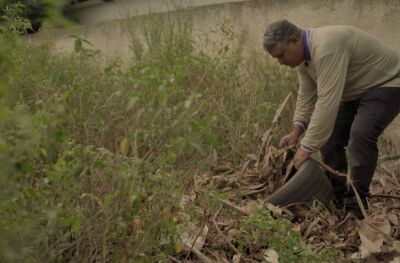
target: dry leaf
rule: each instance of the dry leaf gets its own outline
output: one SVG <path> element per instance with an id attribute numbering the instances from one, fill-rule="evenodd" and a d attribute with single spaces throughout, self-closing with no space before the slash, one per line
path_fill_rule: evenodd
<path id="1" fill-rule="evenodd" d="M 258 123 L 255 123 L 251 125 L 253 126 L 255 131 L 255 135 L 258 137 L 262 137 L 263 133 L 263 132 L 260 128 Z"/>
<path id="2" fill-rule="evenodd" d="M 386 184 L 384 188 L 384 191 L 383 192 L 388 194 L 392 191 L 397 189 L 398 187 L 397 185 L 391 184 Z"/>
<path id="3" fill-rule="evenodd" d="M 399 222 L 397 215 L 396 215 L 392 213 L 391 212 L 388 216 L 388 218 L 391 224 L 396 226 L 400 223 Z"/>
<path id="4" fill-rule="evenodd" d="M 359 232 L 361 242 L 360 247 L 361 254 L 361 258 L 366 258 L 373 253 L 381 253 L 381 248 L 383 244 L 384 238 L 381 233 L 380 233 L 373 228 L 364 220 L 361 225 Z M 373 219 L 371 223 L 378 229 L 384 233 L 389 234 L 391 229 L 390 225 L 389 220 L 382 215 L 378 215 Z"/>
<path id="5" fill-rule="evenodd" d="M 140 231 L 141 227 L 141 221 L 140 217 L 135 216 L 133 220 L 132 219 L 132 223 L 131 226 L 134 233 L 138 233 Z"/>
<path id="6" fill-rule="evenodd" d="M 275 250 L 271 249 L 267 249 L 264 254 L 264 259 L 266 262 L 273 263 L 279 263 L 279 255 Z"/>
<path id="7" fill-rule="evenodd" d="M 267 184 L 265 183 L 260 183 L 258 184 L 253 184 L 248 187 L 247 186 L 247 190 L 254 190 L 262 188 Z"/>
<path id="8" fill-rule="evenodd" d="M 397 252 L 398 253 L 400 253 L 400 241 L 397 240 L 393 242 L 393 246 Z"/>
<path id="9" fill-rule="evenodd" d="M 240 263 L 241 255 L 234 255 L 232 259 L 232 263 Z"/>
<path id="10" fill-rule="evenodd" d="M 365 263 L 379 263 L 379 262 L 375 256 L 374 255 L 370 255 L 365 261 Z"/>
<path id="11" fill-rule="evenodd" d="M 301 232 L 301 225 L 296 223 L 295 223 L 292 228 L 294 232 L 295 231 Z"/>
<path id="12" fill-rule="evenodd" d="M 229 263 L 229 262 L 226 257 L 224 253 L 225 252 L 219 251 L 209 251 L 215 258 L 216 259 L 215 262 L 225 263 Z"/>
<path id="13" fill-rule="evenodd" d="M 382 194 L 383 192 L 383 187 L 381 185 L 377 185 L 372 189 L 371 194 L 373 195 L 378 194 Z"/>
<path id="14" fill-rule="evenodd" d="M 251 200 L 251 201 L 246 202 L 245 206 L 243 208 L 245 212 L 246 210 L 246 213 L 250 214 L 252 212 L 253 208 L 257 207 L 261 207 L 259 206 L 261 205 L 256 202 Z"/>
<path id="15" fill-rule="evenodd" d="M 127 137 L 124 137 L 121 141 L 119 146 L 120 150 L 121 155 L 122 154 L 125 154 L 126 152 L 126 150 L 128 143 L 129 142 Z"/>
<path id="16" fill-rule="evenodd" d="M 185 195 L 182 196 L 180 200 L 179 204 L 181 208 L 184 208 L 195 200 L 196 196 L 196 192 L 195 191 L 191 191 L 189 194 Z"/>
<path id="17" fill-rule="evenodd" d="M 269 203 L 265 203 L 265 207 L 272 212 L 273 212 L 273 213 L 275 216 L 282 215 L 282 211 L 283 211 L 282 209 L 278 207 L 273 205 L 274 204 Z"/>
<path id="18" fill-rule="evenodd" d="M 246 154 L 247 159 L 257 161 L 258 160 L 258 156 L 255 154 Z"/>
<path id="19" fill-rule="evenodd" d="M 206 237 L 208 233 L 208 228 L 206 224 L 201 231 L 194 223 L 190 222 L 189 224 L 184 226 L 185 227 L 182 231 L 182 232 L 179 236 L 177 243 L 181 245 L 181 249 L 187 251 L 191 251 L 192 249 L 193 248 L 199 251 L 203 248 Z"/>
<path id="20" fill-rule="evenodd" d="M 356 252 L 352 254 L 351 254 L 350 258 L 353 259 L 360 259 L 361 254 L 359 253 L 361 252 Z"/>
<path id="21" fill-rule="evenodd" d="M 228 163 L 224 163 L 222 164 L 221 164 L 213 169 L 215 173 L 221 173 L 233 171 L 233 167 L 232 164 Z"/>
<path id="22" fill-rule="evenodd" d="M 216 224 L 219 226 L 226 226 L 233 225 L 235 221 L 234 219 L 230 218 L 219 218 L 216 220 Z"/>

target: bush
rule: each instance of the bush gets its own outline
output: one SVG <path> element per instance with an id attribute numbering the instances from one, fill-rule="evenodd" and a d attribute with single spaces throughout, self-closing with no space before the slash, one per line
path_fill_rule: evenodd
<path id="1" fill-rule="evenodd" d="M 221 42 L 214 42 L 212 54 L 196 48 L 192 38 L 190 19 L 182 22 L 173 15 L 155 16 L 141 25 L 143 35 L 133 38 L 132 50 L 148 50 L 139 56 L 137 52 L 133 64 L 124 70 L 118 59 L 104 65 L 100 53 L 87 47 L 88 42 L 77 37 L 74 54 L 53 54 L 50 46 L 28 46 L 13 34 L 3 33 L 0 41 L 1 69 L 0 134 L 0 169 L 2 173 L 0 185 L 3 190 L 0 195 L 0 257 L 9 262 L 65 262 L 124 261 L 147 262 L 164 261 L 174 252 L 177 226 L 176 217 L 183 209 L 178 203 L 191 186 L 194 177 L 221 159 L 239 164 L 246 154 L 256 152 L 261 134 L 268 126 L 279 102 L 295 84 L 292 73 L 274 65 L 265 57 L 255 53 L 243 57 L 240 36 L 236 36 L 226 21 L 220 27 L 226 38 Z M 200 217 L 199 213 L 187 211 L 193 218 Z"/>

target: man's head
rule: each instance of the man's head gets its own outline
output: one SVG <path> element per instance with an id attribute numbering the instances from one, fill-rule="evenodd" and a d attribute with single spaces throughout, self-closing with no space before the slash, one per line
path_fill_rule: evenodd
<path id="1" fill-rule="evenodd" d="M 278 60 L 280 64 L 283 64 L 291 67 L 295 67 L 299 65 L 304 59 L 304 48 L 303 41 L 302 30 L 295 25 L 290 22 L 286 20 L 279 20 L 269 25 L 264 35 L 264 48 L 270 55 Z"/>

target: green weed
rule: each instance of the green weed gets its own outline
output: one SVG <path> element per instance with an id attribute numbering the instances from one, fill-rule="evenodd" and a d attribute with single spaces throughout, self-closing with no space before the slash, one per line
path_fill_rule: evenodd
<path id="1" fill-rule="evenodd" d="M 294 77 L 291 72 L 276 66 L 264 56 L 254 54 L 245 58 L 242 53 L 240 35 L 235 35 L 227 21 L 220 28 L 226 37 L 221 43 L 213 43 L 216 52 L 209 53 L 196 47 L 192 35 L 191 21 L 180 22 L 177 18 L 166 16 L 149 17 L 132 39 L 133 63 L 125 69 L 117 59 L 103 65 L 100 52 L 91 49 L 85 40 L 76 37 L 75 53 L 53 55 L 50 45 L 34 46 L 26 45 L 15 35 L 4 33 L 0 36 L 0 68 L 2 73 L 0 83 L 0 185 L 2 190 L 0 194 L 0 257 L 9 262 L 146 262 L 167 261 L 169 255 L 174 254 L 177 223 L 175 217 L 182 209 L 178 203 L 192 185 L 194 177 L 207 170 L 216 161 L 223 159 L 239 165 L 247 154 L 257 152 L 261 134 L 268 127 L 278 103 L 295 84 Z M 287 222 L 272 227 L 270 219 L 262 211 L 258 211 L 245 222 L 249 229 L 261 228 L 262 234 L 274 230 L 275 239 L 266 242 L 278 251 L 295 259 L 300 255 L 315 259 L 319 258 L 299 243 L 298 233 L 292 231 Z M 194 209 L 188 210 L 194 220 L 203 217 Z M 258 234 L 256 239 L 262 242 L 263 236 Z"/>

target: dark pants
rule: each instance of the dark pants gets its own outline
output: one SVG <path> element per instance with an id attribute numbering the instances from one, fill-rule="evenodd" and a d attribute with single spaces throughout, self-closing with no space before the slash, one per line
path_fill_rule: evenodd
<path id="1" fill-rule="evenodd" d="M 364 203 L 369 193 L 369 188 L 376 166 L 378 155 L 377 140 L 389 123 L 398 115 L 400 108 L 400 88 L 376 88 L 369 91 L 359 100 L 341 103 L 338 113 L 333 131 L 327 143 L 322 147 L 321 152 L 324 162 L 336 170 L 346 173 L 348 168 L 345 146 L 347 146 L 351 173 L 354 184 Z M 346 186 L 346 178 L 328 175 L 332 183 L 337 199 L 344 200 L 344 206 L 358 206 L 351 188 Z"/>

